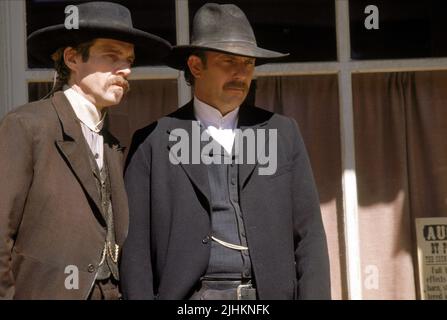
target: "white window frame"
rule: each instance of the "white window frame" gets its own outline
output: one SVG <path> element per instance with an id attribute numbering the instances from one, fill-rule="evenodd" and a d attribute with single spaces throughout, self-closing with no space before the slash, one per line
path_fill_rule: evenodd
<path id="1" fill-rule="evenodd" d="M 348 299 L 362 299 L 362 279 L 360 243 L 358 217 L 358 206 L 356 174 L 352 90 L 352 74 L 357 73 L 438 70 L 447 70 L 447 58 L 351 61 L 350 57 L 349 6 L 348 0 L 334 0 L 336 7 L 336 23 L 338 62 L 318 62 L 267 64 L 256 68 L 255 77 L 266 76 L 289 76 L 319 74 L 338 74 L 340 117 L 340 131 L 342 162 L 342 174 L 344 237 L 344 250 L 346 254 L 346 277 Z M 53 71 L 49 69 L 28 69 L 26 53 L 26 5 L 25 0 L 0 0 L 0 71 L 0 111 L 0 118 L 14 107 L 28 102 L 28 82 L 45 82 L 52 81 Z M 135 67 L 132 73 L 130 80 L 157 79 L 178 79 L 178 97 L 179 107 L 191 99 L 191 90 L 184 80 L 182 73 L 167 67 Z M 189 44 L 189 25 L 188 0 L 175 0 L 177 44 Z"/>

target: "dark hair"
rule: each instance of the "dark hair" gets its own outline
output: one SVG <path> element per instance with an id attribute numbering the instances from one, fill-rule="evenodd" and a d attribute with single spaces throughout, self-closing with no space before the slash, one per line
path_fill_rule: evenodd
<path id="1" fill-rule="evenodd" d="M 65 64 L 64 57 L 64 52 L 67 47 L 61 47 L 51 56 L 54 62 L 54 67 L 57 73 L 57 77 L 56 86 L 54 91 L 61 89 L 64 85 L 68 83 L 71 73 L 70 68 Z M 81 55 L 83 63 L 84 62 L 88 61 L 90 52 L 90 48 L 94 45 L 95 40 L 90 41 L 82 43 L 74 47 L 73 47 L 76 52 Z"/>
<path id="2" fill-rule="evenodd" d="M 189 68 L 189 67 L 186 61 L 185 62 L 184 73 L 184 77 L 188 85 L 193 86 L 195 81 L 195 79 Z M 193 52 L 187 57 L 188 60 L 189 56 L 193 56 L 192 55 L 199 57 L 206 68 L 207 60 L 206 55 L 204 50 L 197 50 Z"/>

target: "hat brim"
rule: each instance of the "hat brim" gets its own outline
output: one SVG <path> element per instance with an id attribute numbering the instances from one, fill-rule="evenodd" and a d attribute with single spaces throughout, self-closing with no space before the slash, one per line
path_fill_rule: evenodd
<path id="1" fill-rule="evenodd" d="M 63 24 L 48 27 L 35 31 L 28 37 L 27 44 L 30 55 L 38 62 L 46 67 L 53 67 L 54 63 L 50 56 L 57 50 L 62 47 L 73 46 L 99 38 L 105 38 L 123 41 L 134 44 L 135 55 L 136 57 L 135 65 L 150 64 L 161 64 L 172 48 L 169 42 L 155 35 L 133 28 L 107 27 L 90 23 L 90 24 L 79 26 L 79 29 L 66 29 Z"/>
<path id="2" fill-rule="evenodd" d="M 256 58 L 256 66 L 270 62 L 276 59 L 287 57 L 288 53 L 282 53 L 261 48 L 250 43 L 244 42 L 226 41 L 228 42 L 219 42 L 209 43 L 202 45 L 185 45 L 175 46 L 165 60 L 166 65 L 179 70 L 184 70 L 186 67 L 186 63 L 187 59 L 193 52 L 198 50 L 213 51 L 242 56 Z"/>

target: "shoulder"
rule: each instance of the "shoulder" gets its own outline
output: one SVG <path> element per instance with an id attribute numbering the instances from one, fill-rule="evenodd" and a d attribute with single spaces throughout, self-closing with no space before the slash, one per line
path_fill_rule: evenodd
<path id="1" fill-rule="evenodd" d="M 142 128 L 136 131 L 135 132 L 132 139 L 132 144 L 150 144 L 159 142 L 162 137 L 166 134 L 173 128 L 175 128 L 178 121 L 194 120 L 192 109 L 189 103 L 173 112 Z"/>
<path id="2" fill-rule="evenodd" d="M 250 119 L 249 121 L 253 122 L 254 124 L 265 123 L 268 125 L 266 127 L 275 128 L 281 131 L 295 131 L 299 128 L 294 118 L 292 118 L 281 114 L 269 111 L 265 108 L 254 106 L 243 106 L 241 110 L 241 114 L 244 114 L 244 118 Z"/>
<path id="3" fill-rule="evenodd" d="M 17 107 L 10 111 L 6 116 L 10 116 L 10 115 L 22 117 L 44 117 L 49 115 L 49 114 L 54 112 L 51 107 L 52 105 L 51 98 L 46 99 L 28 103 Z"/>
<path id="4" fill-rule="evenodd" d="M 49 121 L 57 119 L 56 113 L 52 107 L 51 99 L 46 99 L 38 101 L 25 104 L 21 106 L 15 108 L 5 115 L 1 122 L 3 124 L 10 123 L 8 124 L 22 126 L 26 129 L 43 129 L 48 126 Z"/>
<path id="5" fill-rule="evenodd" d="M 250 112 L 250 116 L 245 118 L 249 118 L 258 119 L 254 122 L 261 123 L 260 127 L 269 130 L 275 130 L 278 141 L 282 144 L 286 146 L 287 149 L 293 149 L 297 147 L 302 150 L 304 144 L 301 132 L 299 126 L 297 122 L 294 118 L 269 111 L 259 107 L 255 107 L 251 106 L 245 112 Z"/>
<path id="6" fill-rule="evenodd" d="M 137 144 L 139 145 L 143 143 L 148 144 L 158 141 L 159 138 L 163 133 L 168 131 L 170 119 L 165 116 L 153 122 L 146 126 L 135 131 L 132 137 L 132 144 Z"/>
<path id="7" fill-rule="evenodd" d="M 127 167 L 131 159 L 138 149 L 142 149 L 144 153 L 148 153 L 153 148 L 157 149 L 158 145 L 163 141 L 168 140 L 163 138 L 168 133 L 171 126 L 172 118 L 171 119 L 172 114 L 170 114 L 161 118 L 154 122 L 153 122 L 146 126 L 135 131 L 132 137 L 131 143 L 127 157 L 126 162 L 126 167 Z"/>

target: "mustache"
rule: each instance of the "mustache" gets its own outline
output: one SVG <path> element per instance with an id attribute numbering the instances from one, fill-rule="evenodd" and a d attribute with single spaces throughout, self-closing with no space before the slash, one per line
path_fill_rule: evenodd
<path id="1" fill-rule="evenodd" d="M 130 85 L 128 81 L 124 78 L 120 76 L 115 76 L 117 77 L 112 78 L 108 81 L 107 86 L 116 85 L 120 86 L 123 88 L 124 94 L 128 93 L 130 89 Z"/>
<path id="2" fill-rule="evenodd" d="M 241 81 L 233 80 L 235 81 L 230 81 L 224 84 L 223 88 L 226 89 L 240 89 L 246 91 L 248 91 L 248 86 L 245 82 Z"/>

